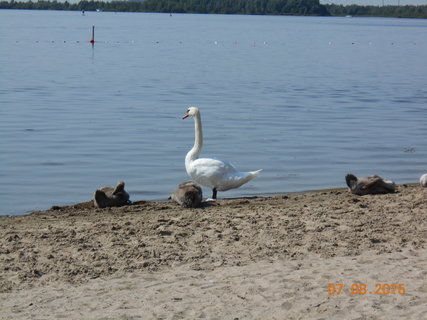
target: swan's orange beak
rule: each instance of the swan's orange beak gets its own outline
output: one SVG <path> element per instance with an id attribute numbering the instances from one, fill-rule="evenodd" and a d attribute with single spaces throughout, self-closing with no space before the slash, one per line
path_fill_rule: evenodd
<path id="1" fill-rule="evenodd" d="M 181 118 L 184 119 L 185 119 L 190 116 L 189 115 L 188 113 L 186 114 Z"/>

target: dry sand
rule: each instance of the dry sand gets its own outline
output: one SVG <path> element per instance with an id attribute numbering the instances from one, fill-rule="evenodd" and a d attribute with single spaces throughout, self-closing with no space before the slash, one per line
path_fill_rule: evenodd
<path id="1" fill-rule="evenodd" d="M 149 202 L 119 208 L 96 209 L 86 204 L 33 213 L 26 216 L 0 218 L 0 319 L 333 319 L 427 319 L 427 190 L 417 185 L 399 185 L 396 194 L 356 196 L 343 189 L 284 195 L 266 198 L 220 200 L 199 209 L 184 209 L 173 203 Z M 329 283 L 343 284 L 342 294 L 329 295 L 327 290 Z M 367 294 L 351 294 L 352 284 L 360 288 L 363 283 L 367 285 Z M 392 288 L 389 294 L 386 285 L 402 284 L 404 295 Z M 383 290 L 375 295 L 378 283 Z"/>

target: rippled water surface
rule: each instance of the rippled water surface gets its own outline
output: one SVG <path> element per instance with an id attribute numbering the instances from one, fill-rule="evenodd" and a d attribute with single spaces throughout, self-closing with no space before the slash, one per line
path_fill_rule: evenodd
<path id="1" fill-rule="evenodd" d="M 238 189 L 219 194 L 219 197 L 246 196 L 344 186 L 344 175 L 349 172 L 359 175 L 379 174 L 398 183 L 416 182 L 421 174 L 427 172 L 427 20 L 368 18 L 241 16 L 86 12 L 85 17 L 78 12 L 0 10 L 0 214 L 16 214 L 89 200 L 96 188 L 124 180 L 132 200 L 166 199 L 177 184 L 187 179 L 184 164 L 185 153 L 192 147 L 194 134 L 193 119 L 181 119 L 188 106 L 198 106 L 202 112 L 205 142 L 202 154 L 227 159 L 243 171 L 265 169 L 258 178 Z M 96 43 L 92 47 L 89 42 L 93 24 L 95 28 Z M 210 196 L 210 191 L 204 188 L 205 196 Z"/>

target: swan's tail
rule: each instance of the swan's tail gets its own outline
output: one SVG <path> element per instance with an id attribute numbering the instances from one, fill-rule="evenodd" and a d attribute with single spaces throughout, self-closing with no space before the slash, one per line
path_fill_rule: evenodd
<path id="1" fill-rule="evenodd" d="M 264 169 L 260 169 L 255 171 L 250 172 L 250 173 L 252 177 L 251 179 L 252 179 L 259 175 L 259 172 L 260 174 L 263 170 Z"/>
<path id="2" fill-rule="evenodd" d="M 239 186 L 240 186 L 250 181 L 259 175 L 259 173 L 264 169 L 260 169 L 260 170 L 253 171 L 245 173 L 247 174 L 245 178 L 243 179 L 242 180 Z"/>
<path id="3" fill-rule="evenodd" d="M 246 172 L 235 172 L 231 174 L 229 174 L 226 178 L 222 180 L 220 184 L 216 186 L 217 191 L 224 191 L 236 188 L 240 188 L 239 187 L 255 178 L 262 170 L 256 170 L 258 171 Z"/>

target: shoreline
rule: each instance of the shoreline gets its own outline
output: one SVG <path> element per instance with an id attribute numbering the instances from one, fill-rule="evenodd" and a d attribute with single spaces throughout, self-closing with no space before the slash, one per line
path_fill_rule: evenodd
<path id="1" fill-rule="evenodd" d="M 316 189 L 310 189 L 297 191 L 293 191 L 272 193 L 265 193 L 249 194 L 240 196 L 232 197 L 226 197 L 226 193 L 222 193 L 223 197 L 219 196 L 218 201 L 225 200 L 247 199 L 266 198 L 271 198 L 284 195 L 290 195 L 305 194 L 325 192 L 334 191 L 347 191 L 349 187 L 345 186 L 338 186 L 340 187 L 335 187 Z M 32 210 L 25 213 L 15 214 L 3 213 L 5 214 L 0 213 L 0 219 L 4 218 L 19 217 L 30 215 L 36 212 L 41 212 L 60 209 L 65 208 L 90 207 L 95 209 L 95 207 L 91 205 L 93 200 L 88 200 L 86 201 L 73 203 L 60 205 L 53 205 L 49 208 L 36 210 Z M 132 202 L 131 207 L 135 204 L 148 202 L 153 203 L 168 203 L 172 201 L 166 198 L 164 199 L 136 200 Z M 419 182 L 403 182 L 398 185 L 404 186 L 419 185 Z M 206 196 L 203 202 L 206 202 Z"/>
<path id="2" fill-rule="evenodd" d="M 141 309 L 148 310 L 151 318 L 186 319 L 204 314 L 207 319 L 228 317 L 233 310 L 239 311 L 235 317 L 258 319 L 268 309 L 269 319 L 279 318 L 285 313 L 289 319 L 301 319 L 308 306 L 313 320 L 321 313 L 330 319 L 337 312 L 347 319 L 355 319 L 358 308 L 376 319 L 387 318 L 384 310 L 414 318 L 423 318 L 426 314 L 427 284 L 425 277 L 427 258 L 427 190 L 416 184 L 397 185 L 397 194 L 357 196 L 342 188 L 267 197 L 222 199 L 198 209 L 185 209 L 172 202 L 147 202 L 137 205 L 106 209 L 86 207 L 61 207 L 56 210 L 37 211 L 27 215 L 0 218 L 0 296 L 5 302 L 0 309 L 0 313 L 16 319 L 24 319 L 35 314 L 46 314 L 46 319 L 56 319 L 67 309 L 77 319 L 81 308 L 95 320 L 101 317 L 94 311 L 115 306 L 113 314 L 142 320 Z M 358 297 L 349 295 L 340 297 L 329 296 L 325 290 L 328 282 L 347 284 L 369 282 L 372 291 L 376 282 L 387 283 L 405 283 L 409 293 L 405 295 Z M 212 298 L 220 309 L 210 309 L 202 300 L 204 296 Z M 246 309 L 238 306 L 236 301 L 247 302 Z M 124 304 L 120 307 L 115 304 L 119 300 Z M 191 314 L 190 309 L 200 312 Z"/>
<path id="3" fill-rule="evenodd" d="M 271 198 L 289 195 L 308 194 L 314 193 L 329 192 L 344 192 L 348 190 L 348 187 L 344 187 L 336 187 L 316 189 L 310 189 L 298 191 L 293 191 L 285 192 L 252 194 L 233 197 L 226 197 L 226 193 L 224 197 L 220 197 L 216 200 L 221 201 L 244 199 L 250 200 L 262 198 L 268 199 Z M 46 212 L 46 211 L 77 208 L 90 208 L 97 209 L 93 204 L 93 200 L 89 200 L 85 201 L 61 205 L 53 205 L 49 208 L 36 210 L 32 210 L 25 213 L 19 214 L 0 214 L 0 219 L 5 218 L 22 217 L 30 215 L 39 212 Z M 123 207 L 131 207 L 140 204 L 149 202 L 150 203 L 171 203 L 170 199 L 165 198 L 165 199 L 139 200 L 131 201 L 133 202 L 129 205 Z M 400 183 L 399 185 L 405 186 L 406 185 L 418 185 L 420 183 L 408 182 L 406 183 Z M 205 196 L 202 202 L 206 204 L 206 198 Z"/>

